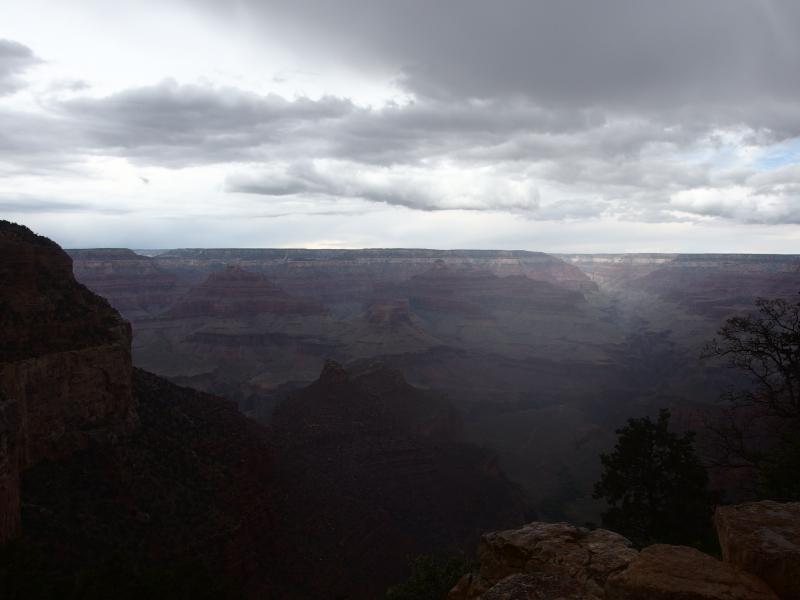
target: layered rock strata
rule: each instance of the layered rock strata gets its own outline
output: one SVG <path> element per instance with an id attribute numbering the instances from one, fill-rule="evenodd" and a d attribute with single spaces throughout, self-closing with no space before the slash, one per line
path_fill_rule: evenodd
<path id="1" fill-rule="evenodd" d="M 253 316 L 261 314 L 290 314 L 304 316 L 323 313 L 324 309 L 319 303 L 294 298 L 268 280 L 263 274 L 248 271 L 237 265 L 228 265 L 224 269 L 211 273 L 203 283 L 193 288 L 167 312 L 170 317 L 222 317 Z"/>
<path id="2" fill-rule="evenodd" d="M 74 272 L 77 279 L 105 298 L 128 319 L 135 320 L 159 314 L 173 304 L 185 290 L 175 275 L 164 270 L 150 257 L 140 255 L 131 250 L 122 248 L 70 250 L 67 252 L 73 260 Z"/>

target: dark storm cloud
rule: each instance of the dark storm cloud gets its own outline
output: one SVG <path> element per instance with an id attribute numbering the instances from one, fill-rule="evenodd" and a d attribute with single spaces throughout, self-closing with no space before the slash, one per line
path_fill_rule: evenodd
<path id="1" fill-rule="evenodd" d="M 332 158 L 378 165 L 415 164 L 437 158 L 479 163 L 538 160 L 597 155 L 608 157 L 634 157 L 650 143 L 682 145 L 691 142 L 706 129 L 694 130 L 641 120 L 613 121 L 596 110 L 544 109 L 523 100 L 461 101 L 444 102 L 425 99 L 408 104 L 373 108 L 358 107 L 348 100 L 333 98 L 287 100 L 277 95 L 260 95 L 235 89 L 164 82 L 160 85 L 131 89 L 108 97 L 75 99 L 51 105 L 61 127 L 70 121 L 80 136 L 72 138 L 89 151 L 118 154 L 140 162 L 174 166 L 253 160 L 292 160 L 296 158 Z"/>
<path id="2" fill-rule="evenodd" d="M 401 69 L 403 85 L 418 95 L 445 98 L 487 98 L 523 96 L 543 106 L 573 106 L 640 111 L 670 111 L 686 105 L 729 106 L 732 119 L 740 106 L 766 100 L 793 102 L 800 91 L 798 68 L 800 5 L 794 0 L 605 0 L 601 2 L 582 0 L 501 0 L 493 3 L 482 0 L 427 1 L 362 0 L 250 0 L 237 3 L 238 12 L 230 10 L 231 4 L 220 0 L 204 0 L 220 18 L 232 18 L 246 6 L 248 18 L 260 16 L 271 35 L 295 36 L 302 28 L 307 44 L 348 56 L 351 61 L 365 65 L 388 65 Z"/>
<path id="3" fill-rule="evenodd" d="M 24 84 L 18 76 L 31 67 L 41 62 L 34 54 L 31 49 L 15 41 L 0 39 L 0 96 L 12 93 L 18 90 Z"/>
<path id="4" fill-rule="evenodd" d="M 308 127 L 328 119 L 341 118 L 355 109 L 348 100 L 326 97 L 316 101 L 302 98 L 291 102 L 277 95 L 260 95 L 233 88 L 216 88 L 211 86 L 183 85 L 168 80 L 157 85 L 130 89 L 102 98 L 79 98 L 59 103 L 53 106 L 63 118 L 73 121 L 85 137 L 87 144 L 104 152 L 111 152 L 147 162 L 175 166 L 242 160 L 251 157 L 255 148 L 282 143 L 298 126 Z"/>

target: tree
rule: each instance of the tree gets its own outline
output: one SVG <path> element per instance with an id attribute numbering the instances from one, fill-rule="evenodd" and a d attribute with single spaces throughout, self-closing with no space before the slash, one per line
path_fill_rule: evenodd
<path id="1" fill-rule="evenodd" d="M 800 482 L 796 479 L 800 462 L 800 334 L 800 304 L 781 299 L 758 298 L 756 302 L 757 312 L 728 319 L 718 332 L 718 336 L 705 349 L 704 356 L 722 359 L 728 367 L 745 374 L 750 386 L 730 389 L 722 396 L 727 402 L 727 408 L 707 423 L 717 442 L 716 466 L 752 469 L 756 475 L 755 494 L 785 500 L 800 500 Z"/>
<path id="2" fill-rule="evenodd" d="M 670 412 L 662 408 L 655 423 L 648 417 L 628 420 L 628 424 L 617 431 L 618 441 L 612 453 L 601 455 L 603 470 L 600 481 L 595 484 L 594 497 L 606 499 L 610 508 L 602 515 L 603 526 L 623 534 L 640 547 L 653 543 L 669 543 L 706 547 L 709 539 L 713 539 L 710 522 L 711 513 L 717 497 L 708 490 L 708 476 L 695 451 L 693 431 L 678 435 L 669 430 Z"/>

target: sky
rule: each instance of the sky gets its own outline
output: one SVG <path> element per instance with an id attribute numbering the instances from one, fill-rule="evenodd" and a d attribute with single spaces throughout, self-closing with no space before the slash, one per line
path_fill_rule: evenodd
<path id="1" fill-rule="evenodd" d="M 0 5 L 0 217 L 24 224 L 67 247 L 300 247 L 323 248 L 398 247 L 527 249 L 554 252 L 741 252 L 800 253 L 800 2 L 793 0 L 339 0 L 4 0 Z"/>

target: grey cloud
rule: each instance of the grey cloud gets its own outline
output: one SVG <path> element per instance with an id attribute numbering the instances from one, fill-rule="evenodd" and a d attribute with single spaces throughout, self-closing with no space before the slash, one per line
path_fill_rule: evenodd
<path id="1" fill-rule="evenodd" d="M 19 175 L 46 175 L 58 172 L 75 171 L 77 166 L 84 158 L 80 150 L 84 137 L 79 126 L 51 114 L 24 112 L 3 108 L 0 104 L 0 176 Z"/>
<path id="2" fill-rule="evenodd" d="M 17 42 L 0 38 L 0 96 L 6 95 L 16 91 L 24 84 L 18 76 L 31 67 L 41 62 L 34 54 L 32 50 L 26 46 Z"/>
<path id="3" fill-rule="evenodd" d="M 18 161 L 25 156 L 33 166 L 39 160 L 51 164 L 76 153 L 117 154 L 139 163 L 173 167 L 235 161 L 267 166 L 231 174 L 225 189 L 274 197 L 300 195 L 354 198 L 424 210 L 460 209 L 522 211 L 536 219 L 589 218 L 609 215 L 647 220 L 676 220 L 675 207 L 670 204 L 671 194 L 680 190 L 732 183 L 711 178 L 712 164 L 666 161 L 663 156 L 688 151 L 699 143 L 716 146 L 715 130 L 692 123 L 675 126 L 653 119 L 607 117 L 594 109 L 547 110 L 523 100 L 450 101 L 423 99 L 404 106 L 368 109 L 337 98 L 287 100 L 278 96 L 262 96 L 236 89 L 179 85 L 170 81 L 154 86 L 129 90 L 104 98 L 84 98 L 52 103 L 52 115 L 38 116 L 39 125 L 8 117 L 9 126 L 0 136 L 0 151 Z M 465 169 L 490 169 L 475 190 L 448 191 L 438 187 L 436 165 L 449 164 Z M 548 183 L 571 189 L 575 196 L 571 200 L 539 198 L 539 183 Z M 315 160 L 340 161 L 342 173 L 317 170 Z M 750 143 L 764 143 L 760 132 L 744 131 Z M 528 180 L 525 188 L 509 183 L 516 177 Z M 716 212 L 714 216 L 738 218 L 743 214 Z M 286 169 L 269 169 L 278 162 L 293 165 Z M 752 172 L 727 177 L 746 179 Z"/>
<path id="4" fill-rule="evenodd" d="M 600 3 L 583 0 L 502 0 L 494 3 L 481 0 L 408 1 L 382 0 L 343 0 L 333 3 L 323 0 L 241 0 L 236 7 L 245 7 L 250 18 L 261 18 L 265 32 L 291 43 L 302 37 L 305 45 L 315 47 L 319 56 L 334 53 L 365 69 L 380 68 L 402 72 L 400 82 L 415 95 L 442 99 L 524 97 L 544 107 L 594 107 L 613 112 L 647 114 L 689 110 L 714 119 L 759 118 L 758 111 L 749 110 L 765 103 L 793 106 L 800 89 L 799 56 L 800 5 L 794 0 L 639 0 L 606 0 Z M 238 13 L 224 0 L 200 0 L 221 19 L 235 19 Z"/>
<path id="5" fill-rule="evenodd" d="M 748 173 L 740 170 L 729 176 L 718 178 L 712 177 L 707 185 L 675 191 L 671 196 L 667 208 L 698 216 L 715 217 L 747 223 L 766 224 L 800 224 L 800 165 L 788 165 L 771 171 Z"/>
<path id="6" fill-rule="evenodd" d="M 85 97 L 53 103 L 52 108 L 65 119 L 70 119 L 85 136 L 87 145 L 102 152 L 117 153 L 133 159 L 174 166 L 181 166 L 251 158 L 258 147 L 281 144 L 298 126 L 310 126 L 326 119 L 341 118 L 355 109 L 348 100 L 330 97 L 314 100 L 303 98 L 291 101 L 276 95 L 260 95 L 238 89 L 195 85 L 184 85 L 168 80 L 153 86 L 129 89 L 104 98 Z"/>
<path id="7" fill-rule="evenodd" d="M 518 211 L 540 219 L 583 219 L 606 216 L 649 221 L 681 220 L 693 215 L 756 222 L 793 222 L 798 182 L 762 178 L 750 168 L 722 170 L 710 160 L 690 156 L 724 148 L 732 131 L 746 144 L 761 146 L 800 134 L 800 77 L 799 5 L 782 0 L 678 0 L 671 2 L 612 0 L 597 2 L 527 0 L 422 2 L 289 0 L 241 0 L 255 17 L 264 15 L 264 34 L 286 35 L 289 43 L 318 47 L 353 65 L 393 71 L 414 99 L 408 104 L 365 109 L 343 98 L 296 99 L 207 85 L 183 85 L 172 81 L 124 90 L 106 97 L 85 96 L 63 100 L 56 95 L 42 102 L 46 114 L 22 114 L 0 109 L 0 173 L 40 173 L 69 168 L 86 156 L 120 155 L 135 163 L 176 168 L 203 164 L 249 163 L 229 176 L 225 189 L 274 197 L 358 198 L 423 210 L 462 209 Z M 486 174 L 451 191 L 435 179 L 443 165 Z M 750 187 L 750 195 L 711 199 L 704 190 L 725 190 Z M 19 72 L 35 58 L 29 49 L 15 45 L 24 62 L 0 74 Z M 206 0 L 206 5 L 224 17 L 230 3 Z M 341 173 L 318 167 L 326 162 L 339 164 Z"/>
<path id="8" fill-rule="evenodd" d="M 337 165 L 321 170 L 313 162 L 300 162 L 292 165 L 285 170 L 275 169 L 269 172 L 249 172 L 231 174 L 226 181 L 226 191 L 276 196 L 303 194 L 314 194 L 342 198 L 352 198 L 427 211 L 446 210 L 493 210 L 532 211 L 539 209 L 539 191 L 531 181 L 511 182 L 498 178 L 487 178 L 489 182 L 483 189 L 468 185 L 457 187 L 438 185 L 436 173 L 369 167 L 365 169 L 356 165 Z"/>
<path id="9" fill-rule="evenodd" d="M 100 207 L 89 203 L 47 200 L 35 197 L 17 196 L 5 197 L 0 194 L 0 213 L 15 214 L 69 213 L 96 213 L 112 215 L 126 214 L 131 211 L 121 208 Z"/>
<path id="10" fill-rule="evenodd" d="M 686 142 L 690 137 L 688 133 L 666 135 L 656 127 L 629 126 L 611 128 L 603 115 L 591 110 L 547 110 L 522 100 L 443 102 L 427 100 L 404 106 L 390 106 L 380 109 L 359 108 L 347 100 L 332 98 L 287 100 L 277 95 L 262 96 L 237 89 L 178 84 L 168 80 L 156 86 L 131 89 L 104 98 L 84 97 L 65 101 L 51 100 L 47 105 L 51 113 L 41 118 L 33 139 L 14 133 L 20 129 L 9 116 L 10 131 L 0 135 L 0 150 L 16 151 L 22 146 L 28 151 L 65 146 L 73 152 L 122 155 L 136 162 L 176 167 L 233 161 L 291 160 L 300 157 L 351 159 L 374 164 L 412 164 L 438 157 L 479 162 L 502 160 L 538 160 L 559 155 L 575 155 L 582 152 L 635 153 L 651 140 Z M 47 131 L 58 133 L 47 141 Z M 42 144 L 35 137 L 44 136 Z"/>

